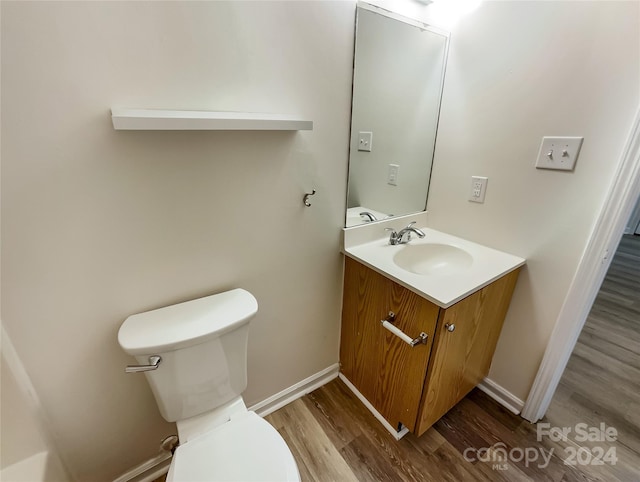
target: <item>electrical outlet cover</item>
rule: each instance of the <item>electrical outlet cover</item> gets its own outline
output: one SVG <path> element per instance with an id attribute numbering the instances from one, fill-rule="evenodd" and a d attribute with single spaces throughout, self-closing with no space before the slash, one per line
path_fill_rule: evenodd
<path id="1" fill-rule="evenodd" d="M 472 202 L 483 203 L 485 198 L 488 180 L 488 178 L 483 176 L 472 176 L 471 188 L 468 200 Z"/>
<path id="2" fill-rule="evenodd" d="M 387 183 L 390 185 L 397 186 L 398 184 L 399 165 L 395 164 L 389 164 L 388 167 L 388 172 Z"/>

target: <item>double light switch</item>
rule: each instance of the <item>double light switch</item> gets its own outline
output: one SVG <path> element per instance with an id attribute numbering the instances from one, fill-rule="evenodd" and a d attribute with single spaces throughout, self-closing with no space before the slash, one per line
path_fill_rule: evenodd
<path id="1" fill-rule="evenodd" d="M 573 170 L 581 148 L 583 137 L 543 137 L 542 143 L 539 151 L 535 166 L 539 169 L 565 170 L 569 171 Z"/>

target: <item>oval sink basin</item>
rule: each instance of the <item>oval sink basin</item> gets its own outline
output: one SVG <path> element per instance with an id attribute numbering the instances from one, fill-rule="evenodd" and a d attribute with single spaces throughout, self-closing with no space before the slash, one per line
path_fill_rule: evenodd
<path id="1" fill-rule="evenodd" d="M 473 263 L 473 257 L 466 251 L 462 249 L 451 245 L 431 243 L 424 243 L 414 245 L 408 244 L 402 247 L 400 251 L 394 255 L 393 260 L 396 265 L 401 268 L 413 273 L 423 275 L 446 275 L 460 273 L 470 268 Z"/>

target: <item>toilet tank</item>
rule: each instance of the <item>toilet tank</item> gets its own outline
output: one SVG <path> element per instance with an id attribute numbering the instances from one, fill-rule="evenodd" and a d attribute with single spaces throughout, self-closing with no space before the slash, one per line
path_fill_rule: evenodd
<path id="1" fill-rule="evenodd" d="M 123 323 L 118 334 L 118 341 L 125 352 L 134 356 L 139 364 L 148 365 L 150 356 L 159 355 L 162 359 L 156 370 L 143 372 L 152 390 L 162 416 L 169 422 L 181 420 L 212 410 L 241 395 L 247 385 L 247 348 L 249 321 L 257 312 L 257 302 L 251 293 L 241 288 L 130 316 Z M 128 376 L 140 376 L 135 373 Z"/>

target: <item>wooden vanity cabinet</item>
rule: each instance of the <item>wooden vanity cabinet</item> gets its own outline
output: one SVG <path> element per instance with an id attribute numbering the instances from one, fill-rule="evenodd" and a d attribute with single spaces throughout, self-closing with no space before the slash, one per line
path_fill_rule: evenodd
<path id="1" fill-rule="evenodd" d="M 392 426 L 400 430 L 400 423 L 417 435 L 421 435 L 477 385 L 488 373 L 496 345 L 520 269 L 511 272 L 445 310 L 353 259 L 347 257 L 345 263 L 344 291 L 340 353 L 341 372 Z M 383 327 L 381 321 L 387 317 L 390 310 L 396 314 L 394 325 L 412 338 L 423 332 L 428 335 L 427 343 L 412 347 Z"/>

